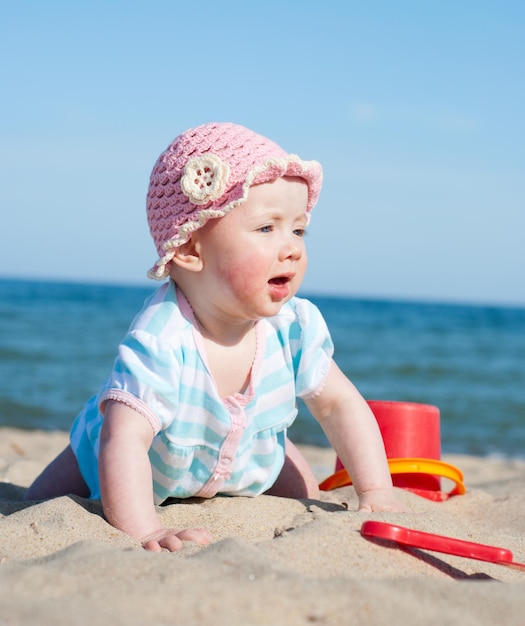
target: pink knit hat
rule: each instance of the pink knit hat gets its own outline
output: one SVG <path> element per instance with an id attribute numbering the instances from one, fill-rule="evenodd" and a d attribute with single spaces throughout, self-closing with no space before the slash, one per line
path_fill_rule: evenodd
<path id="1" fill-rule="evenodd" d="M 296 155 L 287 153 L 272 141 L 242 126 L 231 123 L 210 123 L 186 131 L 176 138 L 160 156 L 152 171 L 147 197 L 147 215 L 150 231 L 160 258 L 148 273 L 149 278 L 161 280 L 168 276 L 170 263 L 176 248 L 188 241 L 192 233 L 203 226 L 210 219 L 221 217 L 247 200 L 249 187 L 254 185 L 273 181 L 282 176 L 295 176 L 303 178 L 308 183 L 308 197 L 307 208 L 308 214 L 317 202 L 322 183 L 322 168 L 316 161 L 303 161 Z"/>

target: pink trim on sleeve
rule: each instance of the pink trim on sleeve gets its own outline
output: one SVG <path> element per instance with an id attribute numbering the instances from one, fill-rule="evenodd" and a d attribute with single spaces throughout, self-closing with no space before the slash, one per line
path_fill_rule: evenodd
<path id="1" fill-rule="evenodd" d="M 150 425 L 155 436 L 161 429 L 162 425 L 160 420 L 156 414 L 151 409 L 148 405 L 132 394 L 123 390 L 113 388 L 107 390 L 103 393 L 100 405 L 100 412 L 104 415 L 105 403 L 109 400 L 119 401 L 134 410 L 146 419 Z"/>

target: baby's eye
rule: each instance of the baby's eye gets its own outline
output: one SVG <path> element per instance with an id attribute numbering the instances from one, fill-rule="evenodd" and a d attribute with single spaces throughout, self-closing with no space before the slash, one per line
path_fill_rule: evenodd
<path id="1" fill-rule="evenodd" d="M 260 227 L 258 230 L 263 233 L 268 233 L 272 232 L 273 228 L 273 226 L 271 225 L 267 225 Z"/>
<path id="2" fill-rule="evenodd" d="M 304 228 L 298 228 L 293 231 L 294 235 L 302 238 L 303 237 L 306 235 L 306 229 Z"/>

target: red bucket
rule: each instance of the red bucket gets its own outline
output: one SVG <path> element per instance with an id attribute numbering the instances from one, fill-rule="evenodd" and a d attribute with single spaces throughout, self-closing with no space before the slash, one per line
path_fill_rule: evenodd
<path id="1" fill-rule="evenodd" d="M 437 407 L 430 405 L 407 402 L 370 400 L 368 403 L 377 420 L 384 442 L 386 453 L 388 459 L 400 459 L 411 458 L 439 460 L 441 455 L 440 422 L 440 413 Z M 440 477 L 422 473 L 398 473 L 392 476 L 393 484 L 398 487 L 421 490 L 438 491 L 442 488 Z M 344 467 L 338 458 L 336 464 L 336 471 Z"/>

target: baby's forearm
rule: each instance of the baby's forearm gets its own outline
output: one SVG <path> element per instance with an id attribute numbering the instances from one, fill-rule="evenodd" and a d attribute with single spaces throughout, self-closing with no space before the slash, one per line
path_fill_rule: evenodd
<path id="1" fill-rule="evenodd" d="M 374 417 L 358 411 L 356 415 L 347 420 L 340 421 L 341 416 L 334 414 L 334 423 L 330 418 L 325 424 L 325 430 L 337 453 L 351 476 L 353 484 L 359 497 L 359 510 L 365 512 L 395 511 L 400 512 L 406 510 L 403 504 L 399 502 L 394 491 L 381 435 Z M 342 434 L 341 440 L 337 435 Z"/>
<path id="2" fill-rule="evenodd" d="M 106 407 L 105 418 L 102 428 L 99 457 L 99 477 L 102 502 L 105 516 L 108 522 L 117 528 L 140 540 L 162 529 L 155 511 L 153 498 L 152 473 L 148 455 L 148 451 L 153 435 L 151 428 L 144 418 L 125 404 L 109 400 Z"/>
<path id="3" fill-rule="evenodd" d="M 373 490 L 388 489 L 392 488 L 392 481 L 388 466 L 382 438 L 373 415 L 369 414 L 367 404 L 362 410 L 358 410 L 350 415 L 346 414 L 341 416 L 336 413 L 322 425 L 338 456 L 350 474 L 354 486 L 358 494 Z"/>
<path id="4" fill-rule="evenodd" d="M 160 522 L 156 514 L 153 499 L 151 469 L 147 453 L 140 441 L 128 441 L 124 446 L 122 440 L 107 440 L 101 447 L 99 458 L 99 474 L 102 503 L 105 517 L 110 524 L 130 535 L 140 540 L 162 529 Z"/>

